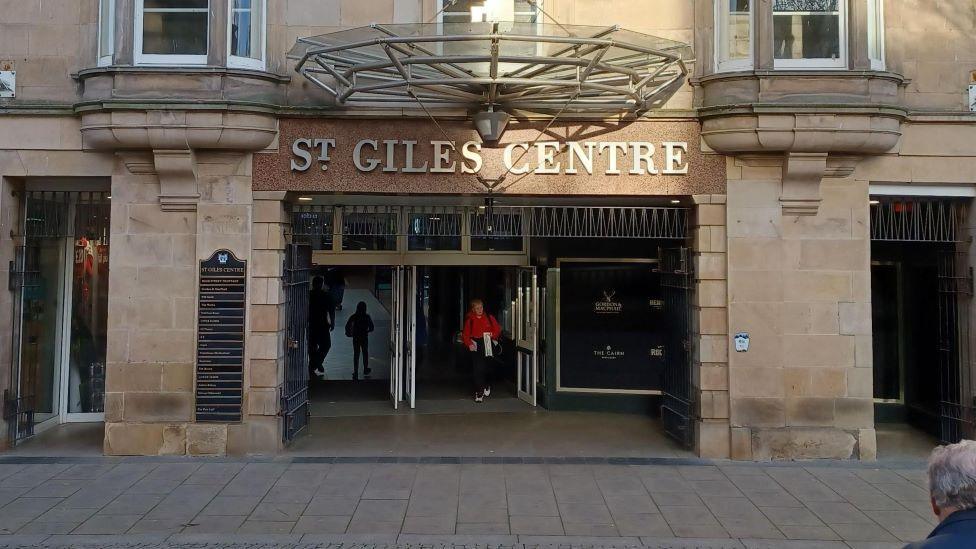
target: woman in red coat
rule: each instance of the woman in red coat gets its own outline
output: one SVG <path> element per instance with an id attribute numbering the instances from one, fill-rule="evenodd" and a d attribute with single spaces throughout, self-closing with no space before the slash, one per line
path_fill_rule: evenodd
<path id="1" fill-rule="evenodd" d="M 482 402 L 484 398 L 490 395 L 490 386 L 487 381 L 488 362 L 487 358 L 492 356 L 493 343 L 498 341 L 501 330 L 499 323 L 493 316 L 485 312 L 482 300 L 474 298 L 470 303 L 470 309 L 465 319 L 462 331 L 462 341 L 471 353 L 472 371 L 475 397 L 475 402 Z"/>

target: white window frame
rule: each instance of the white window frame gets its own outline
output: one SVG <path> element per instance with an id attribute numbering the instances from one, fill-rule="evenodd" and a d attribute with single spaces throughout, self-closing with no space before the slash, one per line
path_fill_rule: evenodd
<path id="1" fill-rule="evenodd" d="M 721 46 L 727 38 L 726 34 L 728 30 L 727 26 L 723 24 L 723 11 L 729 0 L 715 0 L 714 4 L 715 8 L 715 57 L 715 72 L 727 72 L 749 70 L 754 67 L 755 29 L 755 17 L 757 0 L 750 0 L 749 5 L 749 55 L 747 59 L 722 60 Z"/>
<path id="2" fill-rule="evenodd" d="M 848 53 L 849 49 L 848 42 L 849 38 L 848 23 L 849 12 L 848 5 L 848 0 L 838 0 L 838 12 L 839 22 L 838 26 L 839 40 L 839 55 L 837 59 L 822 58 L 800 59 L 774 59 L 774 69 L 824 70 L 848 68 Z M 792 12 L 800 15 L 808 12 Z M 775 18 L 775 11 L 772 16 Z"/>
<path id="3" fill-rule="evenodd" d="M 208 7 L 204 10 L 203 8 L 192 10 L 175 10 L 180 12 L 189 11 L 200 13 L 207 11 L 207 35 L 206 39 L 208 54 L 198 55 L 143 54 L 144 15 L 144 0 L 135 0 L 134 60 L 136 65 L 206 65 L 208 61 L 210 26 L 210 9 L 212 0 L 208 0 Z"/>
<path id="4" fill-rule="evenodd" d="M 884 0 L 867 0 L 867 20 L 868 26 L 867 30 L 868 38 L 868 52 L 871 68 L 873 70 L 882 71 L 886 70 L 885 28 L 884 9 Z M 875 41 L 878 46 L 878 57 L 871 57 L 871 46 Z"/>
<path id="5" fill-rule="evenodd" d="M 97 66 L 102 67 L 113 65 L 114 56 L 115 14 L 116 0 L 99 0 L 98 32 L 97 55 Z M 108 51 L 102 51 L 103 33 L 108 33 Z M 102 21 L 103 8 L 107 2 L 108 6 L 108 21 Z"/>
<path id="6" fill-rule="evenodd" d="M 447 4 L 449 0 L 438 0 L 437 7 L 439 11 L 437 15 L 438 33 L 443 35 L 443 26 L 445 13 L 445 4 Z M 545 16 L 543 12 L 544 6 L 543 7 L 544 0 L 536 0 L 537 8 L 535 14 L 537 17 L 536 25 L 538 29 L 542 28 Z M 525 13 L 527 12 L 520 12 L 516 11 L 515 14 Z M 470 18 L 465 21 L 470 23 Z"/>
<path id="7" fill-rule="evenodd" d="M 232 39 L 232 28 L 234 12 L 233 4 L 235 0 L 228 0 L 227 41 L 228 63 L 228 67 L 249 69 L 256 70 L 265 70 L 266 66 L 267 50 L 267 12 L 268 0 L 261 0 L 261 20 L 262 24 L 260 44 L 260 49 L 261 59 L 256 59 L 231 55 Z"/>

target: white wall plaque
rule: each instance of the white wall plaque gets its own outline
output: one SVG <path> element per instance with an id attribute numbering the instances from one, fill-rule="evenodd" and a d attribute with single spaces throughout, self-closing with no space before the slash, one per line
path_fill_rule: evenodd
<path id="1" fill-rule="evenodd" d="M 0 71 L 0 98 L 11 98 L 15 97 L 16 81 L 16 71 Z"/>

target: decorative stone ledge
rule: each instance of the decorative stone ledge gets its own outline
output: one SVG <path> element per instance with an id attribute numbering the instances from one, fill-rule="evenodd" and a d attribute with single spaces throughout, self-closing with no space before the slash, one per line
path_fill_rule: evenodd
<path id="1" fill-rule="evenodd" d="M 838 177 L 846 172 L 851 158 L 885 153 L 895 147 L 902 135 L 901 126 L 908 116 L 908 109 L 898 106 L 900 89 L 906 82 L 904 78 L 894 73 L 865 71 L 750 71 L 706 76 L 691 81 L 697 88 L 703 140 L 714 151 L 727 155 L 773 154 L 783 157 L 784 175 L 781 201 L 784 215 L 815 215 L 819 209 L 819 182 L 826 176 Z M 835 156 L 844 157 L 842 169 L 829 160 Z"/>

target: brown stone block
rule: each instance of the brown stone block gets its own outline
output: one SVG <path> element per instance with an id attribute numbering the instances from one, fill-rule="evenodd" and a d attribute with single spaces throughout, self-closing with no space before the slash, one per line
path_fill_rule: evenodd
<path id="1" fill-rule="evenodd" d="M 826 398 L 802 397 L 796 397 L 786 399 L 787 419 L 787 425 L 795 427 L 822 427 L 834 426 L 834 399 Z"/>
<path id="2" fill-rule="evenodd" d="M 127 214 L 126 233 L 131 234 L 195 234 L 197 227 L 197 215 L 193 212 L 183 212 L 161 211 L 159 204 L 128 204 L 126 208 Z"/>
<path id="3" fill-rule="evenodd" d="M 197 267 L 197 235 L 173 235 L 173 266 Z"/>
<path id="4" fill-rule="evenodd" d="M 728 365 L 715 365 L 703 364 L 697 368 L 697 385 L 701 390 L 710 391 L 728 391 L 729 387 Z"/>
<path id="5" fill-rule="evenodd" d="M 247 354 L 252 359 L 276 360 L 282 356 L 284 351 L 284 334 L 277 332 L 252 332 L 248 338 L 247 347 Z"/>
<path id="6" fill-rule="evenodd" d="M 873 368 L 873 341 L 872 336 L 854 336 L 855 344 L 855 365 L 859 368 Z"/>
<path id="7" fill-rule="evenodd" d="M 254 200 L 252 214 L 254 223 L 289 223 L 290 221 L 284 208 L 284 203 L 276 200 Z"/>
<path id="8" fill-rule="evenodd" d="M 727 336 L 723 335 L 719 336 L 713 335 L 701 335 L 699 338 L 699 361 L 709 363 L 719 363 L 728 361 L 728 347 L 729 345 Z"/>
<path id="9" fill-rule="evenodd" d="M 730 454 L 730 435 L 728 422 L 724 420 L 712 421 L 714 420 L 701 420 L 696 427 L 696 446 L 699 457 L 709 459 L 728 459 Z"/>
<path id="10" fill-rule="evenodd" d="M 781 319 L 782 333 L 787 334 L 815 334 L 830 335 L 839 333 L 838 303 L 820 302 L 816 303 L 806 302 L 784 302 L 782 306 L 782 315 Z"/>
<path id="11" fill-rule="evenodd" d="M 259 359 L 251 359 L 249 362 L 249 373 L 250 385 L 253 387 L 265 387 L 276 388 L 279 384 L 279 364 L 277 360 Z"/>
<path id="12" fill-rule="evenodd" d="M 867 271 L 869 266 L 870 240 L 806 240 L 801 242 L 799 268 L 807 270 Z"/>
<path id="13" fill-rule="evenodd" d="M 785 403 L 783 398 L 738 398 L 733 391 L 730 408 L 731 414 L 731 425 L 735 427 L 782 427 L 786 425 Z"/>
<path id="14" fill-rule="evenodd" d="M 130 298 L 127 314 L 129 328 L 156 330 L 174 329 L 173 308 L 173 299 L 163 297 L 161 298 Z"/>
<path id="15" fill-rule="evenodd" d="M 838 304 L 839 308 L 839 333 L 843 335 L 872 335 L 872 309 L 870 303 L 857 303 L 843 302 Z"/>
<path id="16" fill-rule="evenodd" d="M 280 326 L 282 310 L 282 306 L 276 305 L 252 305 L 250 309 L 250 330 L 253 332 L 277 332 Z"/>
<path id="17" fill-rule="evenodd" d="M 130 361 L 135 362 L 165 362 L 188 363 L 193 361 L 194 345 L 194 329 L 193 325 L 181 330 L 143 330 L 131 332 L 129 345 Z"/>
<path id="18" fill-rule="evenodd" d="M 173 244 L 171 235 L 149 234 L 126 234 L 112 239 L 112 263 L 124 266 L 142 267 L 149 266 L 171 266 L 173 261 Z"/>
<path id="19" fill-rule="evenodd" d="M 194 385 L 194 364 L 190 363 L 186 364 L 166 364 L 162 365 L 162 392 L 192 392 Z"/>
<path id="20" fill-rule="evenodd" d="M 124 419 L 128 422 L 173 422 L 190 421 L 192 417 L 194 404 L 194 397 L 192 393 L 138 393 L 132 392 L 125 395 L 124 410 Z"/>
<path id="21" fill-rule="evenodd" d="M 753 460 L 752 445 L 752 432 L 750 428 L 736 427 L 730 428 L 730 457 L 732 460 L 745 461 L 749 461 Z"/>
<path id="22" fill-rule="evenodd" d="M 185 428 L 181 425 L 152 424 L 138 423 L 110 423 L 105 424 L 105 442 L 104 449 L 106 454 L 122 456 L 128 455 L 141 456 L 168 455 L 182 455 L 185 451 Z"/>
<path id="23" fill-rule="evenodd" d="M 861 461 L 876 461 L 878 456 L 876 433 L 876 429 L 860 429 L 858 432 L 858 456 Z"/>
<path id="24" fill-rule="evenodd" d="M 720 308 L 728 306 L 726 281 L 704 280 L 697 283 L 696 299 L 698 307 L 716 307 Z"/>
<path id="25" fill-rule="evenodd" d="M 783 358 L 787 367 L 815 367 L 838 368 L 853 367 L 855 359 L 854 344 L 854 338 L 850 336 L 810 335 L 784 335 L 783 340 Z"/>
<path id="26" fill-rule="evenodd" d="M 696 222 L 698 226 L 726 226 L 726 206 L 719 204 L 699 204 L 696 209 Z"/>
<path id="27" fill-rule="evenodd" d="M 128 345 L 129 331 L 121 329 L 108 329 L 107 336 L 106 361 L 113 362 L 123 363 L 129 361 Z"/>
<path id="28" fill-rule="evenodd" d="M 727 277 L 726 255 L 719 253 L 708 253 L 699 253 L 695 258 L 695 277 L 699 280 L 725 280 Z"/>
<path id="29" fill-rule="evenodd" d="M 836 425 L 841 428 L 852 429 L 869 429 L 874 427 L 874 404 L 873 399 L 867 398 L 842 398 L 836 400 L 835 405 Z"/>
<path id="30" fill-rule="evenodd" d="M 817 216 L 802 216 L 796 217 L 789 223 L 783 224 L 783 237 L 790 239 L 851 239 L 854 235 L 854 223 L 853 214 L 850 208 L 838 209 L 832 209 L 822 204 L 820 211 Z"/>
<path id="31" fill-rule="evenodd" d="M 196 326 L 197 316 L 197 308 L 196 299 L 191 297 L 181 297 L 172 299 L 174 326 L 183 327 Z"/>
<path id="32" fill-rule="evenodd" d="M 843 272 L 788 271 L 783 273 L 783 300 L 798 302 L 832 302 L 851 301 L 853 292 L 852 281 L 852 273 Z"/>
<path id="33" fill-rule="evenodd" d="M 743 174 L 743 180 L 729 183 L 728 205 L 730 216 L 734 210 L 756 207 L 765 208 L 778 208 L 782 185 L 780 181 L 782 172 L 782 166 L 773 166 L 779 172 L 775 177 L 764 180 L 759 180 L 746 178 L 744 172 L 744 166 L 740 166 L 740 170 Z"/>
<path id="34" fill-rule="evenodd" d="M 853 456 L 856 443 L 855 437 L 850 433 L 837 429 L 813 429 L 792 428 L 788 429 L 753 429 L 753 459 L 758 460 L 849 459 Z"/>
<path id="35" fill-rule="evenodd" d="M 765 207 L 734 207 L 729 204 L 727 232 L 730 239 L 742 238 L 755 239 L 777 239 L 782 237 L 782 209 L 777 202 L 777 206 Z"/>
<path id="36" fill-rule="evenodd" d="M 711 227 L 697 227 L 693 229 L 693 241 L 692 248 L 697 252 L 712 252 L 711 245 Z"/>
<path id="37" fill-rule="evenodd" d="M 854 398 L 873 398 L 873 369 L 865 368 L 844 369 L 847 377 L 847 389 L 846 396 Z"/>
<path id="38" fill-rule="evenodd" d="M 255 250 L 252 254 L 251 274 L 255 277 L 261 277 L 276 278 L 282 276 L 283 262 L 283 255 L 281 252 L 268 250 Z"/>
<path id="39" fill-rule="evenodd" d="M 708 335 L 728 335 L 728 310 L 725 308 L 713 308 L 702 308 L 698 310 L 699 318 L 698 326 L 701 334 Z"/>
<path id="40" fill-rule="evenodd" d="M 785 395 L 789 397 L 800 396 L 813 396 L 814 391 L 812 382 L 811 373 L 812 369 L 802 368 L 785 368 L 783 378 Z"/>
<path id="41" fill-rule="evenodd" d="M 711 245 L 711 251 L 718 253 L 725 253 L 728 247 L 727 240 L 727 232 L 726 227 L 715 226 L 710 227 Z"/>
<path id="42" fill-rule="evenodd" d="M 785 242 L 777 238 L 730 238 L 728 242 L 728 263 L 730 271 L 773 271 L 783 269 L 785 253 Z"/>
<path id="43" fill-rule="evenodd" d="M 109 363 L 106 367 L 106 378 L 105 383 L 107 392 L 150 392 L 159 391 L 161 387 L 162 366 L 154 363 Z"/>
<path id="44" fill-rule="evenodd" d="M 730 271 L 729 276 L 729 293 L 730 303 L 751 302 L 782 302 L 784 292 L 784 274 L 780 271 Z"/>
<path id="45" fill-rule="evenodd" d="M 251 387 L 247 394 L 247 413 L 251 416 L 273 416 L 277 415 L 279 402 L 277 389 L 273 388 L 261 388 Z"/>
<path id="46" fill-rule="evenodd" d="M 733 365 L 729 370 L 730 392 L 733 398 L 751 397 L 774 398 L 784 397 L 784 368 L 756 368 Z"/>
<path id="47" fill-rule="evenodd" d="M 190 424 L 186 426 L 187 455 L 202 455 L 217 456 L 226 454 L 227 444 L 227 425 L 195 424 Z"/>
<path id="48" fill-rule="evenodd" d="M 105 397 L 105 414 L 104 421 L 107 423 L 121 422 L 123 419 L 123 409 L 124 393 L 106 392 Z"/>
<path id="49" fill-rule="evenodd" d="M 726 391 L 702 391 L 699 395 L 699 413 L 701 418 L 706 419 L 721 419 L 728 420 L 729 416 L 729 393 Z"/>
<path id="50" fill-rule="evenodd" d="M 832 397 L 842 397 L 847 395 L 847 372 L 852 371 L 850 368 L 840 369 L 832 369 L 815 368 L 810 369 L 811 383 L 811 396 Z"/>

